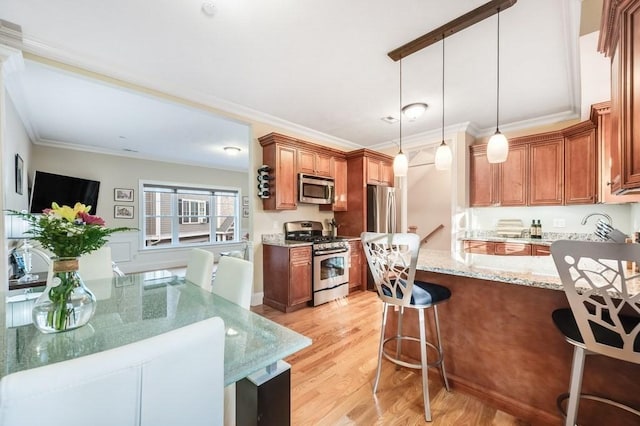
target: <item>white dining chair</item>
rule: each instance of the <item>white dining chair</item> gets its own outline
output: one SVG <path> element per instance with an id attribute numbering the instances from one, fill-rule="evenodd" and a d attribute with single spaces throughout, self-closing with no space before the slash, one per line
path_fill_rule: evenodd
<path id="1" fill-rule="evenodd" d="M 214 262 L 214 257 L 213 253 L 206 250 L 194 248 L 189 251 L 188 262 L 185 276 L 186 280 L 198 285 L 204 289 L 211 291 L 211 286 Z"/>
<path id="2" fill-rule="evenodd" d="M 253 263 L 233 256 L 222 256 L 219 261 L 212 287 L 208 290 L 246 309 L 250 309 L 250 304 L 253 287 Z M 232 426 L 236 424 L 236 387 L 234 383 L 226 387 L 224 393 L 224 422 L 225 426 Z"/>
<path id="3" fill-rule="evenodd" d="M 212 287 L 212 292 L 246 309 L 250 308 L 251 297 L 253 288 L 253 263 L 246 260 L 231 256 L 222 256 L 219 261 Z"/>
<path id="4" fill-rule="evenodd" d="M 224 355 L 225 334 L 222 318 L 214 317 L 141 341 L 91 355 L 10 374 L 0 379 L 0 424 L 4 426 L 84 426 L 90 424 L 94 426 L 133 425 L 139 426 L 222 425 L 223 417 Z"/>
<path id="5" fill-rule="evenodd" d="M 102 300 L 110 298 L 112 285 L 109 279 L 115 277 L 110 246 L 104 246 L 99 249 L 87 254 L 82 255 L 79 259 L 78 264 L 78 273 L 87 286 L 95 295 L 97 300 Z"/>

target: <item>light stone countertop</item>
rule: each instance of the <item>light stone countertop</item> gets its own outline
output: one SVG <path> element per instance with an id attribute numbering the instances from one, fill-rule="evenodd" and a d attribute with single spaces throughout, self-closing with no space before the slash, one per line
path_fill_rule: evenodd
<path id="1" fill-rule="evenodd" d="M 561 281 L 551 256 L 499 256 L 462 253 L 453 253 L 443 250 L 421 249 L 419 256 L 417 270 L 468 277 L 517 285 L 564 291 Z M 640 280 L 627 283 L 633 286 L 629 290 L 630 294 L 640 294 Z M 610 290 L 611 296 L 620 297 L 619 293 Z"/>

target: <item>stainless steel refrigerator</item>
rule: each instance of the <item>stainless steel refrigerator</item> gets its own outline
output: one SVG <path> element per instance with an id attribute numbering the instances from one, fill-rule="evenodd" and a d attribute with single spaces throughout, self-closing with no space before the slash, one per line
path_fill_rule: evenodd
<path id="1" fill-rule="evenodd" d="M 399 228 L 397 224 L 398 218 L 395 188 L 391 187 L 375 185 L 367 185 L 367 231 L 372 232 L 393 233 L 398 232 Z"/>

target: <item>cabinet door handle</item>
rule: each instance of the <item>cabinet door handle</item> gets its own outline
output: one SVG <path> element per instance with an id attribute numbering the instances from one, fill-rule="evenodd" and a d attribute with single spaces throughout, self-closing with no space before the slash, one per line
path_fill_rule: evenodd
<path id="1" fill-rule="evenodd" d="M 608 186 L 611 186 L 612 184 L 612 182 L 606 182 L 607 187 Z"/>

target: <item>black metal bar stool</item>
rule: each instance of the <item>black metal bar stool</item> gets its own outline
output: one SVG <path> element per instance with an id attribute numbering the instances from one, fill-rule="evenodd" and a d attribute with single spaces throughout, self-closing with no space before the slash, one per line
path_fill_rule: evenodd
<path id="1" fill-rule="evenodd" d="M 414 233 L 398 234 L 389 234 L 364 232 L 360 235 L 370 270 L 373 276 L 378 294 L 383 303 L 383 310 L 377 369 L 373 392 L 377 393 L 383 356 L 397 365 L 422 370 L 423 401 L 426 421 L 431 421 L 427 366 L 439 366 L 446 390 L 450 390 L 446 375 L 442 348 L 437 305 L 451 298 L 451 291 L 445 287 L 415 280 L 416 268 L 420 244 L 420 237 Z M 420 338 L 402 335 L 402 320 L 405 308 L 418 309 L 420 334 Z M 411 363 L 400 359 L 401 351 L 401 344 L 403 340 L 420 342 L 421 352 L 421 363 Z M 398 325 L 396 335 L 385 339 L 385 333 L 388 309 L 391 305 L 399 308 Z M 424 310 L 433 308 L 436 337 L 436 345 L 427 341 L 426 336 Z M 427 363 L 427 345 L 438 351 L 438 359 L 431 363 Z M 385 343 L 396 341 L 395 356 L 385 350 Z"/>
<path id="2" fill-rule="evenodd" d="M 574 348 L 569 393 L 558 396 L 558 407 L 564 415 L 562 404 L 568 397 L 565 425 L 572 426 L 576 423 L 580 398 L 585 398 L 609 404 L 634 414 L 640 417 L 640 410 L 602 396 L 581 393 L 581 389 L 584 365 L 586 355 L 600 355 L 640 364 L 640 274 L 627 269 L 627 262 L 635 262 L 640 260 L 640 244 L 578 241 L 557 241 L 551 245 L 551 252 L 562 282 L 564 290 L 570 305 L 570 309 L 560 309 L 553 312 L 552 317 L 555 324 Z M 636 312 L 637 316 L 624 315 L 624 311 Z"/>

